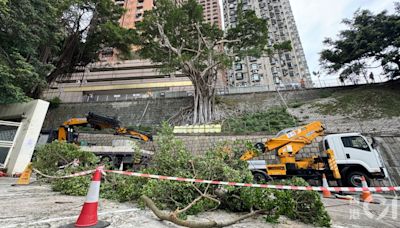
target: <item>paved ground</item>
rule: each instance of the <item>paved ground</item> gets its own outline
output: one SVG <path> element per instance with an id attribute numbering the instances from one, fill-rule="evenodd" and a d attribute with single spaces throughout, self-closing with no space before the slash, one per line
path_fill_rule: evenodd
<path id="1" fill-rule="evenodd" d="M 84 197 L 65 196 L 54 192 L 46 185 L 34 185 L 12 187 L 11 184 L 17 181 L 16 179 L 4 178 L 0 178 L 0 227 L 58 227 L 75 221 L 84 201 Z M 400 205 L 397 205 L 400 201 L 381 198 L 381 204 L 369 204 L 365 205 L 336 199 L 324 199 L 324 203 L 332 218 L 334 227 L 400 227 Z M 119 203 L 107 200 L 100 200 L 99 218 L 111 222 L 111 227 L 129 227 L 142 228 L 146 227 L 165 228 L 178 227 L 173 224 L 158 220 L 150 211 L 139 209 L 135 204 L 127 203 Z M 252 227 L 307 227 L 309 226 L 285 219 L 281 219 L 281 224 L 277 225 L 266 224 L 261 218 L 256 219 L 248 219 L 231 227 L 237 228 Z M 227 220 L 238 215 L 220 212 L 205 213 L 204 217 L 219 220 Z"/>

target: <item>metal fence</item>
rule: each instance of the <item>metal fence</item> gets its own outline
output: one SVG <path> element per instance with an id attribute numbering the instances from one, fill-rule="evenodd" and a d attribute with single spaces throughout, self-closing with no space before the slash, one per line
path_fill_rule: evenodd
<path id="1" fill-rule="evenodd" d="M 322 80 L 318 80 L 313 82 L 313 86 L 306 88 L 302 88 L 299 83 L 288 83 L 284 85 L 280 85 L 278 86 L 274 84 L 258 86 L 238 87 L 222 87 L 216 88 L 216 95 L 227 95 L 238 94 L 255 93 L 279 91 L 298 91 L 307 89 L 322 88 L 337 87 L 341 87 L 359 85 L 366 84 L 366 81 L 361 81 L 357 84 L 352 83 L 348 82 L 342 83 L 337 79 L 326 79 Z M 194 95 L 194 91 L 190 90 L 186 87 L 175 87 L 173 91 L 152 91 L 150 90 L 144 93 L 138 93 L 104 94 L 84 94 L 82 101 L 85 102 L 102 102 L 125 101 L 130 101 L 139 99 L 160 98 L 174 98 L 191 97 Z M 384 81 L 375 81 L 372 83 L 381 83 Z"/>

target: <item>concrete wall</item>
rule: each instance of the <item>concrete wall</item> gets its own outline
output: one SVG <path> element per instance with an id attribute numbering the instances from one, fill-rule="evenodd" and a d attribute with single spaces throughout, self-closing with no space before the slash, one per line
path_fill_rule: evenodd
<path id="1" fill-rule="evenodd" d="M 30 161 L 37 141 L 46 115 L 49 104 L 48 102 L 41 100 L 35 100 L 30 102 L 17 104 L 5 105 L 0 106 L 0 119 L 3 120 L 21 120 L 21 125 L 15 140 L 14 147 L 10 151 L 9 159 L 6 165 L 7 171 L 8 174 L 21 173 Z"/>
<path id="2" fill-rule="evenodd" d="M 93 112 L 102 115 L 117 116 L 124 126 L 140 124 L 145 125 L 150 125 L 159 124 L 177 113 L 181 108 L 186 107 L 192 104 L 192 97 L 180 97 L 166 98 L 132 98 L 131 100 L 119 101 L 80 103 L 64 103 L 55 109 L 49 110 L 44 125 L 45 128 L 53 128 L 57 127 L 66 120 L 73 117 L 83 117 L 89 112 Z M 220 107 L 236 108 L 239 106 L 245 111 L 251 109 L 258 110 L 275 105 L 282 105 L 282 100 L 279 94 L 273 91 L 267 92 L 249 93 L 250 90 L 245 93 L 224 95 L 218 96 L 217 103 L 221 104 Z M 351 90 L 357 87 L 366 88 L 374 88 L 383 90 L 390 89 L 400 90 L 400 79 L 394 82 L 369 85 L 351 86 L 287 91 L 279 92 L 287 103 L 296 102 L 307 102 L 319 98 L 327 97 L 334 92 L 340 91 Z M 353 131 L 359 131 L 347 126 L 340 126 L 336 128 L 343 132 L 348 128 Z M 329 131 L 337 126 L 328 126 Z M 242 89 L 251 89 L 253 87 L 245 87 Z M 361 130 L 369 127 L 364 125 Z M 390 126 L 393 124 L 384 124 Z M 142 122 L 140 121 L 143 114 Z"/>
<path id="3" fill-rule="evenodd" d="M 56 128 L 65 121 L 74 117 L 84 117 L 89 112 L 93 112 L 100 115 L 113 116 L 117 116 L 124 126 L 132 126 L 138 124 L 143 114 L 142 125 L 150 125 L 159 124 L 163 121 L 168 119 L 182 107 L 188 106 L 193 99 L 188 97 L 187 98 L 173 99 L 139 99 L 134 101 L 91 103 L 70 103 L 62 104 L 56 109 L 49 110 L 44 124 L 44 128 Z"/>
<path id="4" fill-rule="evenodd" d="M 375 137 L 379 143 L 380 146 L 379 149 L 384 160 L 389 173 L 390 173 L 393 181 L 395 185 L 399 186 L 400 184 L 400 137 L 398 136 L 384 136 L 380 137 Z"/>
<path id="5" fill-rule="evenodd" d="M 180 97 L 182 98 L 143 99 L 139 99 L 131 101 L 103 102 L 83 103 L 64 103 L 55 109 L 49 110 L 44 124 L 44 128 L 55 128 L 68 119 L 74 117 L 83 117 L 89 112 L 93 112 L 102 115 L 117 116 L 124 126 L 134 125 L 138 124 L 143 114 L 143 118 L 140 124 L 145 125 L 150 125 L 159 124 L 166 120 L 178 112 L 182 108 L 191 105 L 193 97 Z M 257 108 L 281 104 L 281 100 L 278 93 L 274 92 L 240 94 L 220 96 L 220 100 L 224 103 L 233 106 L 240 103 L 249 106 Z M 344 88 L 331 88 L 322 90 L 314 89 L 308 90 L 286 91 L 281 92 L 281 94 L 287 102 L 308 101 L 320 97 L 324 94 L 343 89 Z"/>

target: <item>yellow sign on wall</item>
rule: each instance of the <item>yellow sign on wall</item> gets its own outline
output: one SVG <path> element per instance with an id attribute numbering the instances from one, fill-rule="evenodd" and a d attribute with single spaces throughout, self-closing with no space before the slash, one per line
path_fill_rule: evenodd
<path id="1" fill-rule="evenodd" d="M 219 124 L 215 124 L 217 125 L 195 125 L 179 126 L 175 126 L 173 132 L 174 133 L 190 134 L 193 133 L 220 133 L 222 129 L 221 125 Z"/>

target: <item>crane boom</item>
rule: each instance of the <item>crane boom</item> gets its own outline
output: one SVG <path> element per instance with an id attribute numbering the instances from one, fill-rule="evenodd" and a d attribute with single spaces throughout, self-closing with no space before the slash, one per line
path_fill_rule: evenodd
<path id="1" fill-rule="evenodd" d="M 89 126 L 95 129 L 101 130 L 102 129 L 115 129 L 115 134 L 120 135 L 124 135 L 147 142 L 148 141 L 152 141 L 152 137 L 150 134 L 134 130 L 135 129 L 128 129 L 124 127 L 121 127 L 121 123 L 115 118 L 104 116 L 99 115 L 89 112 L 86 116 L 86 118 L 72 118 L 66 121 L 59 127 L 58 132 L 58 141 L 65 141 L 72 142 L 74 137 L 74 133 L 73 127 L 78 126 Z"/>
<path id="2" fill-rule="evenodd" d="M 310 172 L 317 170 L 329 169 L 335 178 L 341 178 L 336 164 L 333 151 L 330 149 L 326 151 L 327 156 L 323 158 L 318 156 L 313 156 L 301 159 L 296 159 L 296 155 L 306 146 L 312 143 L 314 139 L 324 134 L 324 128 L 321 122 L 315 121 L 295 129 L 284 130 L 282 133 L 277 135 L 277 137 L 269 139 L 263 144 L 258 144 L 255 146 L 263 152 L 268 152 L 275 151 L 280 160 L 280 164 L 269 164 L 266 168 L 268 175 L 279 176 L 283 176 L 289 174 L 293 174 L 300 173 L 307 170 Z M 257 151 L 249 150 L 242 155 L 240 159 L 243 160 L 250 160 L 258 155 Z"/>

